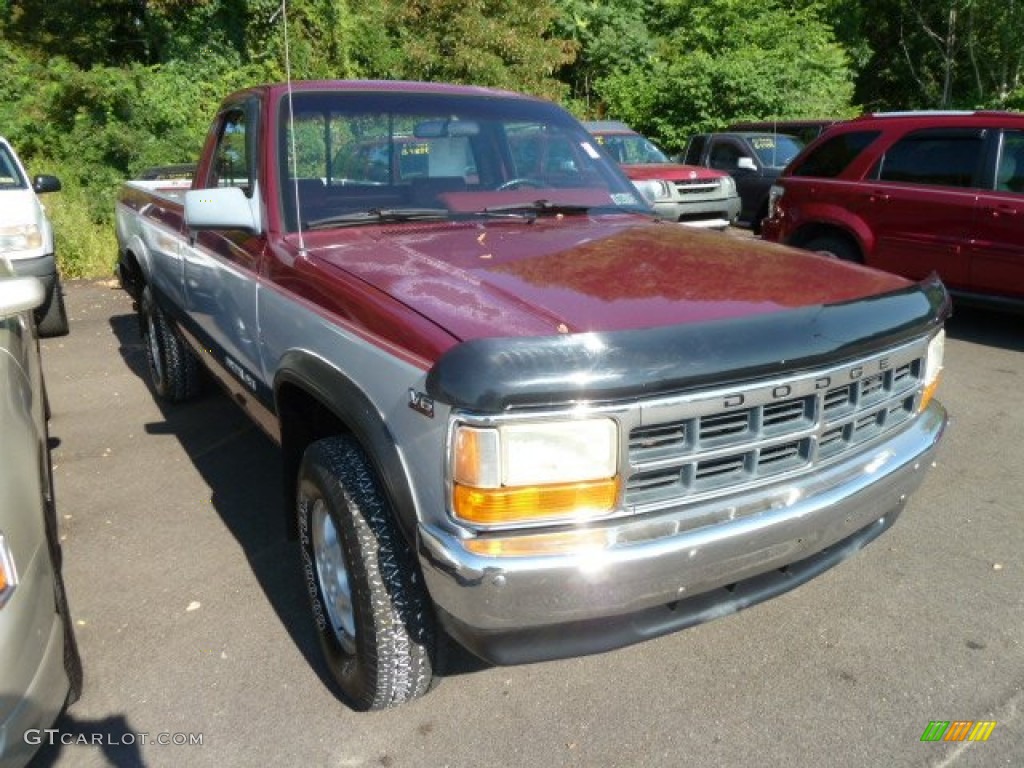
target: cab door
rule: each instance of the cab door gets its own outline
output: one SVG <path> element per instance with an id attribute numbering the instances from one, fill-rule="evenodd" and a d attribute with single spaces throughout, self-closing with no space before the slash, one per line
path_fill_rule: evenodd
<path id="1" fill-rule="evenodd" d="M 920 280 L 936 270 L 947 286 L 965 289 L 970 283 L 969 256 L 977 202 L 983 184 L 986 131 L 974 128 L 939 128 L 912 131 L 888 148 L 869 177 L 860 185 L 856 200 L 850 206 L 866 222 L 875 236 L 874 248 L 868 258 L 869 265 Z"/>
<path id="2" fill-rule="evenodd" d="M 970 254 L 970 291 L 994 294 L 1020 299 L 1024 298 L 1024 130 L 1007 130 L 1000 134 L 995 160 L 992 188 L 979 194 L 975 232 Z"/>
<path id="3" fill-rule="evenodd" d="M 207 352 L 229 374 L 225 382 L 234 393 L 266 396 L 264 371 L 261 358 L 257 309 L 259 293 L 259 269 L 266 246 L 265 232 L 257 234 L 242 230 L 204 230 L 194 234 L 185 250 L 185 298 L 194 333 Z M 218 118 L 215 149 L 208 167 L 199 171 L 203 174 L 203 188 L 238 186 L 250 197 L 258 194 L 256 160 L 258 100 L 250 100 L 224 108 Z"/>

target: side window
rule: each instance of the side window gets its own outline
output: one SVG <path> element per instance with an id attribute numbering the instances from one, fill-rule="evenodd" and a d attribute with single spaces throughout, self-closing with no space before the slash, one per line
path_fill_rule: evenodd
<path id="1" fill-rule="evenodd" d="M 689 141 L 684 159 L 684 163 L 692 165 L 700 165 L 702 155 L 706 142 L 706 136 L 695 136 Z"/>
<path id="2" fill-rule="evenodd" d="M 793 172 L 794 176 L 825 178 L 838 178 L 852 162 L 880 135 L 880 131 L 856 131 L 837 135 L 826 140 L 807 156 Z"/>
<path id="3" fill-rule="evenodd" d="M 983 130 L 965 130 L 930 129 L 910 133 L 892 146 L 881 159 L 876 167 L 875 177 L 880 181 L 889 181 L 924 185 L 968 188 L 979 187 L 983 168 L 984 140 Z"/>
<path id="4" fill-rule="evenodd" d="M 206 187 L 238 187 L 244 190 L 247 195 L 251 195 L 252 164 L 251 160 L 247 113 L 243 106 L 229 110 L 222 115 L 217 144 L 208 177 Z"/>
<path id="5" fill-rule="evenodd" d="M 1024 193 L 1024 131 L 1006 131 L 1003 136 L 996 176 L 996 189 L 1005 192 Z"/>
<path id="6" fill-rule="evenodd" d="M 709 161 L 709 166 L 715 169 L 726 171 L 731 171 L 737 168 L 739 159 L 743 154 L 739 147 L 727 142 L 717 142 L 712 145 Z"/>

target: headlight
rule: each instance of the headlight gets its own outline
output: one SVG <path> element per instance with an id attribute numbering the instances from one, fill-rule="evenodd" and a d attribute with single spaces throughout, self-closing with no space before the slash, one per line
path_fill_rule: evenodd
<path id="1" fill-rule="evenodd" d="M 671 186 L 668 182 L 661 180 L 643 180 L 633 182 L 634 185 L 641 194 L 648 202 L 653 203 L 659 201 L 671 199 L 672 195 Z"/>
<path id="2" fill-rule="evenodd" d="M 36 223 L 0 227 L 0 253 L 10 253 L 37 249 L 42 247 L 42 233 Z"/>
<path id="3" fill-rule="evenodd" d="M 735 181 L 732 176 L 726 175 L 721 180 L 722 189 L 727 196 L 733 196 L 737 194 L 737 187 Z"/>
<path id="4" fill-rule="evenodd" d="M 567 519 L 588 518 L 605 514 L 614 508 L 618 495 L 617 461 L 618 431 L 615 422 L 605 417 L 573 420 L 509 424 L 493 427 L 481 427 L 459 424 L 454 429 L 452 451 L 453 511 L 458 518 L 475 524 L 500 525 Z"/>
<path id="5" fill-rule="evenodd" d="M 924 387 L 919 410 L 923 412 L 931 401 L 938 386 L 943 365 L 945 334 L 944 330 L 940 330 L 928 345 L 926 357 L 924 377 Z"/>

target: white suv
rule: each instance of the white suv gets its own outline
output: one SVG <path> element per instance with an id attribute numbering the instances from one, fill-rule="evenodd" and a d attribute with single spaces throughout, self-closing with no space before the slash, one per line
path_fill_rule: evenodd
<path id="1" fill-rule="evenodd" d="M 31 182 L 13 149 L 6 139 L 0 136 L 0 257 L 9 260 L 17 276 L 35 276 L 41 280 L 46 290 L 44 302 L 36 312 L 39 335 L 47 337 L 66 335 L 69 329 L 62 288 L 56 266 L 52 226 L 37 195 L 60 190 L 60 181 L 54 176 L 38 175 Z"/>

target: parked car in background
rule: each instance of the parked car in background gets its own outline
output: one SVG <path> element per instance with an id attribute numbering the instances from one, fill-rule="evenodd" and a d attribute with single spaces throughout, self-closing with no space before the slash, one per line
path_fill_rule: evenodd
<path id="1" fill-rule="evenodd" d="M 697 135 L 691 138 L 681 159 L 687 164 L 704 166 L 731 174 L 735 181 L 741 201 L 739 221 L 749 225 L 756 234 L 760 232 L 761 222 L 767 214 L 769 189 L 783 169 L 798 153 L 803 146 L 799 139 L 791 136 L 769 132 L 723 132 Z"/>
<path id="2" fill-rule="evenodd" d="M 937 271 L 946 284 L 963 298 L 970 297 L 990 303 L 1024 303 L 1024 114 L 999 112 L 921 112 L 868 115 L 834 127 L 805 151 L 780 178 L 772 193 L 772 212 L 764 227 L 764 238 L 836 255 L 913 278 Z"/>
<path id="3" fill-rule="evenodd" d="M 43 303 L 46 290 L 36 277 L 17 277 L 9 262 L 0 258 L 0 435 L 0 651 L 0 766 L 21 766 L 28 762 L 40 742 L 26 731 L 50 728 L 66 705 L 79 697 L 82 681 L 82 672 L 61 575 L 61 555 L 50 467 L 45 391 L 32 311 Z"/>
<path id="4" fill-rule="evenodd" d="M 841 121 L 834 119 L 781 119 L 779 120 L 766 120 L 737 122 L 728 126 L 726 130 L 730 132 L 742 132 L 773 133 L 785 134 L 797 138 L 805 145 L 810 143 L 830 127 Z"/>
<path id="5" fill-rule="evenodd" d="M 740 200 L 735 183 L 730 175 L 698 166 L 674 163 L 658 146 L 623 123 L 615 120 L 583 123 L 601 147 L 616 160 L 630 179 L 651 202 L 659 217 L 693 226 L 712 228 L 724 228 L 736 221 L 740 210 Z"/>
<path id="6" fill-rule="evenodd" d="M 16 274 L 36 276 L 41 280 L 45 289 L 45 299 L 36 313 L 39 335 L 47 337 L 66 335 L 69 328 L 60 280 L 56 265 L 53 231 L 44 208 L 38 199 L 38 195 L 61 190 L 60 181 L 54 176 L 38 175 L 31 182 L 14 150 L 7 140 L 0 136 L 0 257 L 10 260 Z"/>

